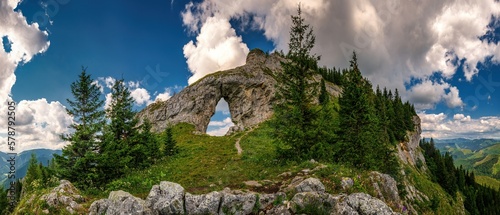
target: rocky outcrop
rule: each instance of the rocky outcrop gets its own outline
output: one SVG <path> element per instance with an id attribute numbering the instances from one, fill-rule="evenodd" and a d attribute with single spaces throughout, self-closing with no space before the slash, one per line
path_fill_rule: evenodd
<path id="1" fill-rule="evenodd" d="M 407 137 L 407 141 L 402 142 L 399 144 L 397 146 L 398 155 L 401 161 L 405 163 L 416 167 L 418 163 L 423 164 L 420 166 L 425 166 L 425 159 L 423 155 L 419 146 L 420 141 L 421 127 L 421 121 L 418 116 L 414 116 L 413 121 L 415 126 L 414 131 L 408 131 L 406 137 Z"/>
<path id="2" fill-rule="evenodd" d="M 150 210 L 145 206 L 145 201 L 139 198 L 133 196 L 129 193 L 119 190 L 121 191 L 112 191 L 109 195 L 108 199 L 102 199 L 97 201 L 92 204 L 89 211 L 89 215 L 99 215 L 104 214 L 111 215 L 134 214 L 152 214 Z"/>
<path id="3" fill-rule="evenodd" d="M 71 214 L 78 213 L 82 212 L 84 209 L 81 204 L 85 199 L 80 195 L 78 190 L 67 180 L 61 180 L 59 185 L 53 189 L 51 192 L 40 197 L 42 201 L 46 202 L 47 205 L 54 208 L 64 208 L 67 212 Z"/>
<path id="4" fill-rule="evenodd" d="M 215 111 L 217 103 L 223 98 L 228 103 L 232 121 L 236 125 L 229 131 L 238 131 L 258 124 L 268 119 L 272 116 L 272 107 L 275 101 L 275 88 L 276 82 L 275 78 L 276 74 L 282 71 L 280 62 L 284 59 L 277 54 L 267 55 L 260 50 L 256 49 L 251 51 L 247 57 L 245 65 L 232 69 L 215 73 L 207 76 L 201 79 L 197 82 L 187 87 L 166 101 L 153 103 L 137 114 L 141 123 L 144 119 L 148 119 L 153 125 L 153 131 L 158 132 L 162 131 L 169 125 L 184 122 L 195 125 L 197 131 L 201 133 L 205 133 L 209 122 Z M 337 86 L 327 83 L 327 90 L 333 95 L 338 97 L 340 90 Z M 319 76 L 314 79 L 320 80 Z"/>
<path id="5" fill-rule="evenodd" d="M 251 214 L 313 214 L 319 212 L 326 212 L 330 214 L 397 214 L 381 200 L 364 193 L 356 193 L 349 195 L 342 194 L 336 195 L 325 193 L 325 186 L 316 178 L 303 179 L 291 188 L 293 195 L 290 201 L 286 201 L 286 194 L 282 192 L 267 194 L 248 192 L 226 188 L 222 191 L 199 195 L 193 195 L 185 192 L 183 187 L 178 184 L 170 182 L 162 182 L 158 185 L 153 186 L 146 200 L 142 200 L 122 191 L 111 192 L 108 199 L 103 199 L 93 202 L 89 211 L 91 215 L 98 214 L 104 214 L 111 215 L 118 214 L 141 215 L 172 214 L 238 214 L 242 215 Z"/>

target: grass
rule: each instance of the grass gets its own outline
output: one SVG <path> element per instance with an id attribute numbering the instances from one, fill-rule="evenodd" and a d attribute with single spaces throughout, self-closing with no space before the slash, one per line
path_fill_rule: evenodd
<path id="1" fill-rule="evenodd" d="M 500 181 L 494 178 L 488 176 L 476 175 L 475 178 L 477 183 L 478 183 L 482 185 L 492 187 L 493 189 L 500 190 Z"/>
<path id="2" fill-rule="evenodd" d="M 122 178 L 114 181 L 108 185 L 107 191 L 103 197 L 113 190 L 121 189 L 142 198 L 146 197 L 150 190 L 152 185 L 159 184 L 160 181 L 169 181 L 181 184 L 188 192 L 196 194 L 209 192 L 215 190 L 222 190 L 225 186 L 236 189 L 244 187 L 243 182 L 249 180 L 275 179 L 279 174 L 288 170 L 293 165 L 277 165 L 271 140 L 269 137 L 270 127 L 265 123 L 244 137 L 240 142 L 244 155 L 238 155 L 234 145 L 236 141 L 243 133 L 230 136 L 219 137 L 204 135 L 193 135 L 194 126 L 187 124 L 178 124 L 172 129 L 179 148 L 179 154 L 164 159 L 147 169 L 131 171 Z"/>

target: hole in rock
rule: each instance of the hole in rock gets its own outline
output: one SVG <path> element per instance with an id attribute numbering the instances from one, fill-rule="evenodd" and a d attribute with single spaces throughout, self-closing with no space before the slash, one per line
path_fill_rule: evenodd
<path id="1" fill-rule="evenodd" d="M 229 106 L 227 102 L 226 102 L 223 97 L 218 103 L 216 107 L 215 113 L 212 116 L 207 128 L 207 134 L 213 136 L 223 136 L 226 134 L 230 127 L 234 125 L 232 121 L 229 109 Z"/>

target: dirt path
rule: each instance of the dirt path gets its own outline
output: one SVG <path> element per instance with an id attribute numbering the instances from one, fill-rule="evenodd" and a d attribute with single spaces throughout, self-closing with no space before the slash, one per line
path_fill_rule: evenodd
<path id="1" fill-rule="evenodd" d="M 236 140 L 235 144 L 236 150 L 237 148 L 238 155 L 241 155 L 243 151 L 243 149 L 241 147 L 240 143 L 241 139 L 245 137 L 248 133 L 252 132 L 256 127 L 254 127 L 250 128 L 248 131 L 244 132 L 246 133 L 244 134 Z"/>

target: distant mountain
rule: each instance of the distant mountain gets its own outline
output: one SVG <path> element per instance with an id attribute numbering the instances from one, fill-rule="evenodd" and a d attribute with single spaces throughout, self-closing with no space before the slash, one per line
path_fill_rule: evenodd
<path id="1" fill-rule="evenodd" d="M 449 152 L 453 156 L 456 167 L 462 165 L 465 169 L 472 170 L 478 175 L 485 175 L 500 180 L 500 140 L 488 139 L 476 139 L 472 140 L 464 139 L 454 139 L 450 140 L 435 140 L 435 145 L 442 153 Z"/>
<path id="2" fill-rule="evenodd" d="M 453 148 L 468 149 L 475 151 L 480 150 L 498 143 L 500 143 L 500 140 L 490 139 L 469 139 L 459 138 L 457 139 L 448 139 L 442 140 L 436 139 L 434 140 L 436 148 L 437 148 L 442 151 L 446 151 L 448 147 L 449 148 Z"/>
<path id="3" fill-rule="evenodd" d="M 38 161 L 44 165 L 48 165 L 48 162 L 53 158 L 53 154 L 61 154 L 62 152 L 61 150 L 39 149 L 30 150 L 21 152 L 22 153 L 17 154 L 16 161 L 16 178 L 23 178 L 26 174 L 30 158 L 32 153 L 36 155 Z M 10 165 L 7 161 L 9 158 L 9 154 L 2 152 L 0 152 L 0 184 L 4 184 L 7 179 Z"/>

